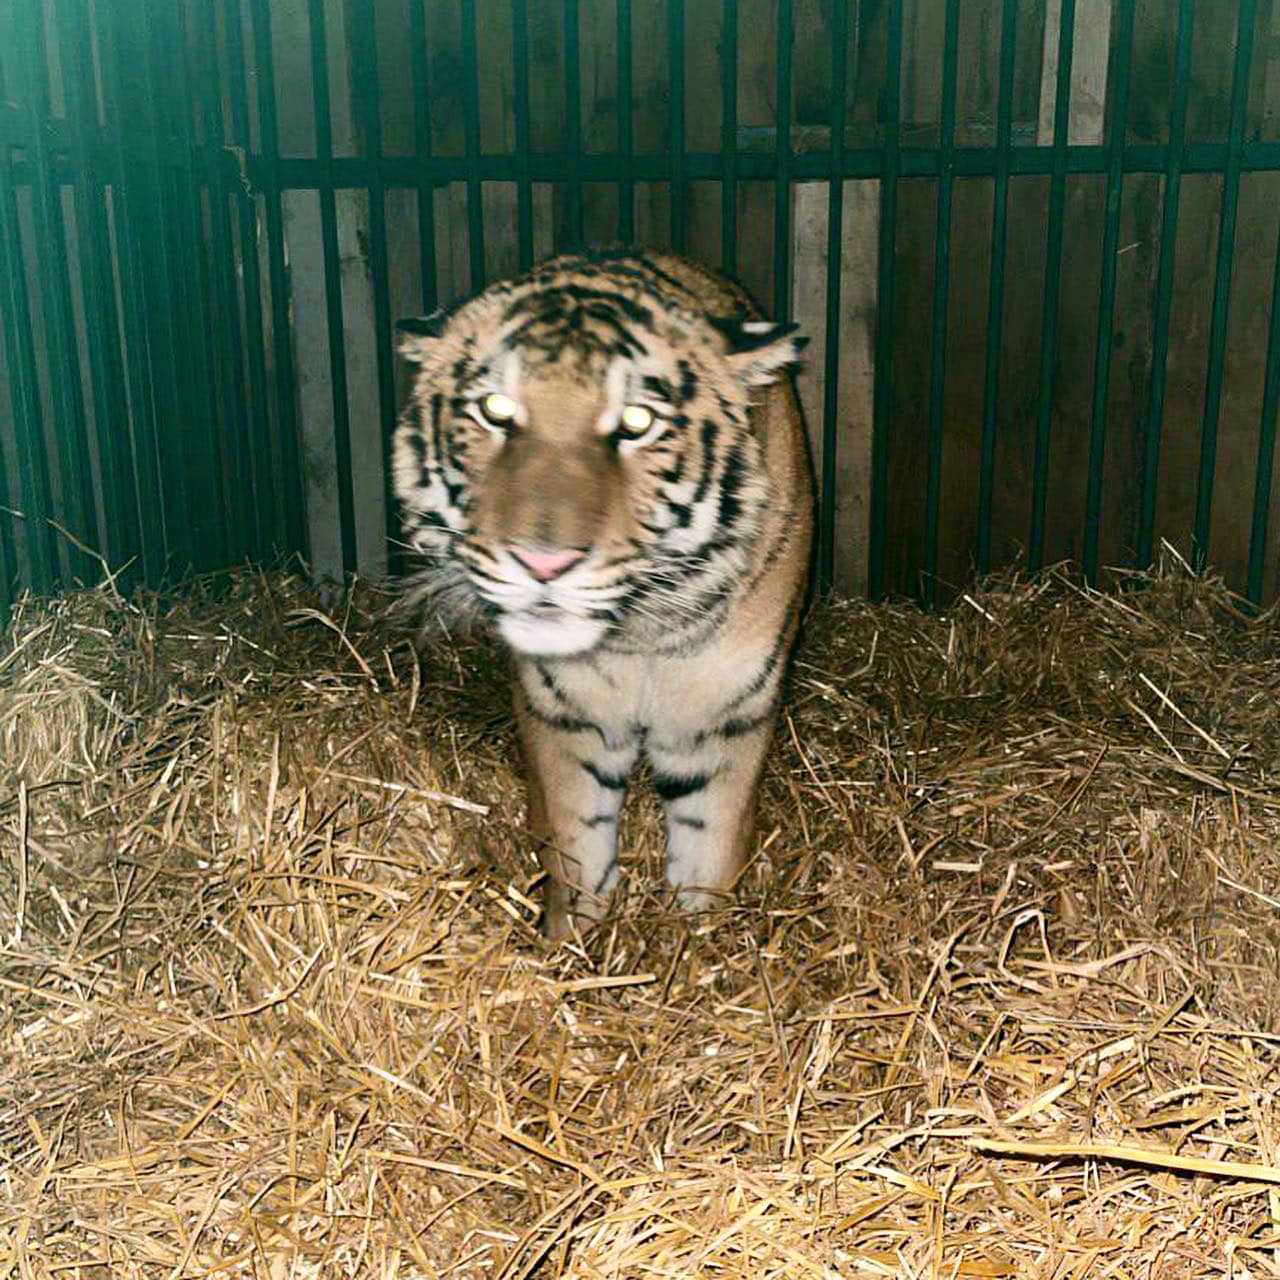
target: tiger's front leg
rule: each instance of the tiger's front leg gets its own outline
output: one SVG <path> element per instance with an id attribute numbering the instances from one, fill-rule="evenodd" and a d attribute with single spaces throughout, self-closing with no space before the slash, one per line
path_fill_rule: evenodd
<path id="1" fill-rule="evenodd" d="M 602 918 L 618 876 L 617 851 L 617 826 L 628 777 L 638 754 L 634 743 L 609 740 L 595 727 L 559 727 L 534 713 L 522 691 L 517 697 L 517 714 L 528 777 L 530 831 L 547 877 L 544 888 L 544 933 L 555 942 L 589 929 Z"/>
<path id="2" fill-rule="evenodd" d="M 649 744 L 655 787 L 663 801 L 667 819 L 667 879 L 677 891 L 679 905 L 686 910 L 705 910 L 721 904 L 732 891 L 750 853 L 758 788 L 771 733 L 772 714 L 745 727 L 738 723 L 727 725 L 729 732 Z"/>

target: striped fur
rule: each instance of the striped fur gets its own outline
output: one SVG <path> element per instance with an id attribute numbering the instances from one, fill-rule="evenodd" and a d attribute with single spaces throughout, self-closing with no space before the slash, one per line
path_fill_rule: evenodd
<path id="1" fill-rule="evenodd" d="M 394 439 L 394 476 L 407 542 L 424 560 L 411 587 L 431 613 L 485 619 L 506 639 L 514 660 L 517 712 L 529 777 L 530 823 L 547 871 L 546 930 L 555 938 L 598 920 L 617 879 L 616 823 L 630 772 L 643 752 L 668 815 L 668 877 L 686 908 L 703 909 L 732 888 L 748 852 L 755 794 L 805 589 L 813 520 L 813 489 L 803 423 L 788 369 L 802 346 L 792 327 L 762 321 L 742 290 L 722 276 L 675 256 L 620 250 L 557 258 L 448 312 L 403 326 L 402 352 L 419 366 L 412 396 Z M 549 576 L 530 568 L 535 553 L 575 562 Z"/>

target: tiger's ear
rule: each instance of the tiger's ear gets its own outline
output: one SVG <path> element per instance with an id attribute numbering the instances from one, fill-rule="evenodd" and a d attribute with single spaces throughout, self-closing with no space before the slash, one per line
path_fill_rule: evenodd
<path id="1" fill-rule="evenodd" d="M 796 362 L 809 340 L 797 333 L 798 327 L 795 323 L 728 317 L 708 316 L 709 323 L 724 339 L 730 364 L 748 387 L 763 385 L 774 381 L 785 367 Z"/>
<path id="2" fill-rule="evenodd" d="M 433 342 L 441 337 L 445 328 L 446 312 L 440 309 L 425 317 L 409 317 L 397 321 L 395 327 L 398 339 L 397 348 L 400 355 L 411 363 L 421 363 Z"/>

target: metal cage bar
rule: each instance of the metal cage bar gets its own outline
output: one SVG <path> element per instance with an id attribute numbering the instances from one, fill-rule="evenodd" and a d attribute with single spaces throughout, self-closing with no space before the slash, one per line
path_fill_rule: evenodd
<path id="1" fill-rule="evenodd" d="M 417 220 L 421 309 L 425 315 L 434 312 L 438 304 L 438 289 L 435 234 L 434 185 L 428 173 L 432 152 L 430 109 L 431 86 L 427 57 L 427 27 L 425 11 L 426 0 L 410 0 L 410 61 L 413 101 L 415 162 L 418 169 L 418 180 L 416 184 Z M 517 26 L 516 51 L 522 47 L 521 27 Z M 522 14 L 525 0 L 515 0 L 515 7 Z M 521 199 L 525 199 L 527 181 L 521 185 Z M 528 214 L 522 203 L 522 229 Z M 527 75 L 525 80 L 527 129 Z M 523 153 L 527 152 L 527 133 Z"/>
<path id="2" fill-rule="evenodd" d="M 1228 315 L 1241 170 L 1241 157 L 1258 0 L 1240 0 L 1233 71 L 1227 160 L 1224 175 L 1210 327 L 1209 354 L 1196 495 L 1196 506 L 1192 549 L 1195 568 L 1204 569 L 1208 561 L 1219 424 L 1223 384 Z"/>
<path id="3" fill-rule="evenodd" d="M 819 509 L 823 516 L 820 521 L 817 562 L 819 588 L 824 594 L 830 591 L 834 580 L 837 477 L 839 370 L 843 231 L 843 207 L 844 185 L 840 172 L 844 139 L 848 34 L 847 0 L 833 0 L 831 14 L 832 31 L 830 128 L 831 132 L 831 173 L 828 190 L 828 208 L 825 341 L 823 377 L 822 460 L 822 480 Z"/>
<path id="4" fill-rule="evenodd" d="M 737 271 L 737 172 L 738 21 L 737 0 L 724 0 L 722 15 L 722 92 L 721 155 L 723 166 L 721 178 L 721 260 L 723 269 L 731 273 Z"/>
<path id="5" fill-rule="evenodd" d="M 634 111 L 632 69 L 632 11 L 631 0 L 617 0 L 616 27 L 616 61 L 618 88 L 618 149 L 621 161 L 618 189 L 619 218 L 618 225 L 619 238 L 624 243 L 630 243 L 635 236 L 635 197 L 633 173 L 634 155 Z"/>
<path id="6" fill-rule="evenodd" d="M 311 75 L 314 98 L 317 157 L 324 179 L 318 191 L 330 384 L 342 568 L 346 574 L 355 573 L 358 561 L 355 516 L 348 380 L 336 195 L 329 174 L 333 160 L 332 109 L 328 65 L 327 21 L 324 0 L 308 0 Z"/>
<path id="7" fill-rule="evenodd" d="M 895 262 L 900 145 L 901 61 L 903 27 L 903 0 L 889 0 L 889 21 L 886 58 L 887 63 L 883 131 L 877 285 L 878 305 L 873 402 L 872 469 L 869 498 L 869 541 L 868 590 L 873 599 L 884 595 L 886 582 L 889 438 L 892 409 L 893 339 L 892 329 L 895 303 Z"/>
<path id="8" fill-rule="evenodd" d="M 1000 369 L 1002 349 L 1007 247 L 1014 76 L 1016 55 L 1018 0 L 1002 0 L 997 109 L 997 167 L 994 177 L 991 248 L 991 264 L 989 270 L 982 422 L 980 448 L 976 554 L 976 570 L 982 576 L 991 570 L 992 511 L 994 487 Z"/>
<path id="9" fill-rule="evenodd" d="M 1033 571 L 1044 565 L 1046 511 L 1049 474 L 1049 455 L 1058 350 L 1059 305 L 1065 206 L 1071 77 L 1074 44 L 1075 0 L 1062 0 L 1055 90 L 1053 158 L 1046 246 L 1045 288 L 1042 312 L 1039 369 L 1039 392 L 1033 466 L 1031 524 L 1028 539 L 1028 564 Z"/>
<path id="10" fill-rule="evenodd" d="M 276 506 L 283 513 L 277 524 L 277 538 L 282 548 L 305 551 L 308 545 L 301 475 L 287 272 L 285 258 L 274 62 L 268 0 L 250 0 L 258 81 L 258 119 L 262 160 L 260 183 L 264 201 L 278 428 L 278 437 L 273 441 L 272 458 L 279 496 Z"/>
<path id="11" fill-rule="evenodd" d="M 1195 11 L 1194 0 L 1179 0 L 1174 75 L 1162 206 L 1158 272 L 1155 293 L 1150 381 L 1145 420 L 1137 551 L 1137 563 L 1143 567 L 1152 561 L 1168 357 L 1178 222 L 1191 78 L 1192 37 Z"/>
<path id="12" fill-rule="evenodd" d="M 1094 363 L 1094 383 L 1091 414 L 1085 513 L 1082 548 L 1082 563 L 1087 582 L 1097 582 L 1112 337 L 1117 279 L 1117 257 L 1123 189 L 1122 154 L 1127 123 L 1135 6 L 1129 2 L 1118 5 L 1118 34 L 1113 41 L 1107 105 L 1110 161 L 1106 182 L 1102 268 Z"/>
<path id="13" fill-rule="evenodd" d="M 940 111 L 940 141 L 943 160 L 937 200 L 929 410 L 925 497 L 925 515 L 922 593 L 925 604 L 930 607 L 936 604 L 939 524 L 942 478 L 943 426 L 946 386 L 946 352 L 948 335 L 955 141 L 960 0 L 948 0 L 945 20 Z"/>

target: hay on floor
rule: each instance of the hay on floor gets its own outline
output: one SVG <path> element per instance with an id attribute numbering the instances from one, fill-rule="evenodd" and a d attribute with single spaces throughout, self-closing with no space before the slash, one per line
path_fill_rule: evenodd
<path id="1" fill-rule="evenodd" d="M 0 659 L 0 1264 L 18 1277 L 853 1277 L 1267 1276 L 1280 1274 L 1280 639 L 1275 618 L 1249 620 L 1220 585 L 1172 568 L 1108 597 L 1059 576 L 964 595 L 945 616 L 855 602 L 825 609 L 810 626 L 765 787 L 760 848 L 735 908 L 691 923 L 669 912 L 661 892 L 658 809 L 644 794 L 628 802 L 626 895 L 586 949 L 549 949 L 535 933 L 537 868 L 521 832 L 522 801 L 499 661 L 484 644 L 412 646 L 387 628 L 373 592 L 329 610 L 295 577 L 247 575 L 169 601 L 123 602 L 104 589 L 18 610 Z"/>

